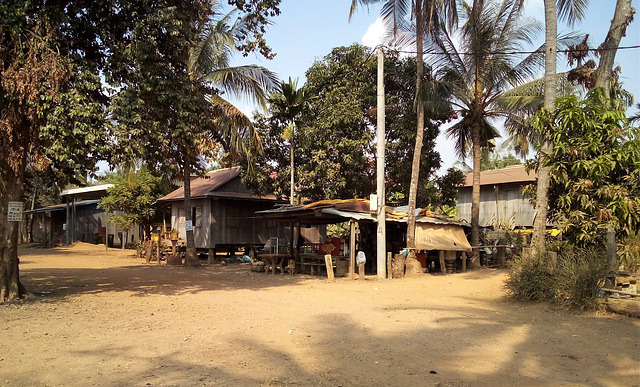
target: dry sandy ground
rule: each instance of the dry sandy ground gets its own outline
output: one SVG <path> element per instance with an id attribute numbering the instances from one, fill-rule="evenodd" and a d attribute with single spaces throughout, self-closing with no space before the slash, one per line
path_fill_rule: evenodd
<path id="1" fill-rule="evenodd" d="M 81 244 L 74 247 L 45 250 L 24 247 L 21 253 L 21 279 L 34 294 L 22 303 L 0 306 L 0 386 L 278 386 L 283 385 L 378 386 L 640 386 L 640 320 L 605 314 L 572 314 L 540 304 L 522 304 L 506 300 L 501 288 L 505 272 L 487 269 L 452 275 L 381 281 L 369 276 L 365 281 L 338 280 L 332 283 L 321 277 L 277 275 L 250 272 L 247 264 L 195 268 L 147 266 L 128 251 L 111 250 L 106 253 L 104 247 Z"/>

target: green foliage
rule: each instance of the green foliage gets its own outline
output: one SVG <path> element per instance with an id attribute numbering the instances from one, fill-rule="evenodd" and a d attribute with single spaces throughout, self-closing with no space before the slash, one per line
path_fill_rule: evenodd
<path id="1" fill-rule="evenodd" d="M 163 179 L 152 175 L 145 167 L 137 171 L 114 176 L 108 181 L 115 185 L 107 190 L 107 196 L 103 198 L 98 207 L 103 208 L 108 212 L 112 213 L 117 210 L 124 213 L 111 216 L 109 220 L 128 231 L 135 223 L 142 225 L 148 225 L 156 212 L 154 205 L 157 199 L 167 193 L 168 188 Z"/>
<path id="2" fill-rule="evenodd" d="M 327 225 L 327 238 L 347 238 L 350 234 L 350 222 L 343 222 L 336 224 L 331 224 Z"/>
<path id="3" fill-rule="evenodd" d="M 515 165 L 521 165 L 522 161 L 517 157 L 511 154 L 501 156 L 496 153 L 493 157 L 489 148 L 483 148 L 481 156 L 481 169 L 482 171 L 499 169 Z"/>
<path id="4" fill-rule="evenodd" d="M 257 51 L 266 58 L 271 59 L 276 56 L 267 45 L 264 36 L 266 30 L 266 26 L 270 24 L 270 18 L 280 15 L 279 5 L 282 0 L 228 0 L 229 4 L 235 6 L 246 15 L 243 22 L 247 25 L 244 34 L 239 38 L 244 42 L 239 46 L 245 57 L 251 52 Z"/>
<path id="5" fill-rule="evenodd" d="M 545 161 L 550 167 L 549 215 L 562 231 L 564 236 L 575 245 L 586 247 L 603 243 L 606 230 L 609 224 L 613 225 L 619 239 L 626 238 L 640 227 L 640 145 L 637 128 L 628 127 L 622 110 L 615 109 L 600 89 L 595 89 L 588 94 L 585 100 L 581 101 L 575 96 L 558 98 L 555 112 L 541 112 L 534 118 L 534 124 L 541 133 L 549 133 L 555 145 L 551 156 Z"/>
<path id="6" fill-rule="evenodd" d="M 620 242 L 617 247 L 617 255 L 622 268 L 627 271 L 634 273 L 640 271 L 640 231 L 636 231 L 629 234 L 629 236 Z"/>
<path id="7" fill-rule="evenodd" d="M 606 263 L 606 252 L 600 249 L 590 249 L 586 250 L 578 249 L 572 251 L 564 252 L 558 257 L 558 265 L 557 272 L 554 279 L 555 287 L 554 301 L 559 304 L 575 310 L 594 310 L 600 308 L 600 287 L 603 283 L 607 268 Z"/>
<path id="8" fill-rule="evenodd" d="M 347 47 L 339 47 L 313 65 L 307 72 L 306 94 L 314 96 L 296 118 L 296 146 L 295 163 L 297 170 L 297 187 L 302 197 L 310 199 L 368 197 L 375 187 L 374 130 L 376 123 L 376 57 L 360 44 Z M 386 168 L 388 190 L 408 196 L 415 137 L 416 115 L 413 110 L 415 95 L 415 59 L 403 59 L 389 52 L 385 59 L 385 79 L 387 98 Z M 274 192 L 284 195 L 288 190 L 288 146 L 282 136 L 289 124 L 278 104 L 271 104 L 269 116 L 256 115 L 255 123 L 264 142 L 264 156 L 258 157 L 257 176 L 248 179 L 248 184 L 262 192 Z M 431 113 L 425 126 L 419 197 L 420 206 L 430 205 L 427 189 L 433 171 L 440 167 L 440 156 L 435 150 L 435 140 L 438 134 L 438 124 L 448 118 L 449 110 L 436 112 L 424 109 Z"/>
<path id="9" fill-rule="evenodd" d="M 575 310 L 592 310 L 600 308 L 600 289 L 606 273 L 606 253 L 600 249 L 574 249 L 569 246 L 558 254 L 557 269 L 552 273 L 549 268 L 548 258 L 546 254 L 540 254 L 534 257 L 516 257 L 505 281 L 505 288 L 514 299 L 529 301 L 548 301 Z"/>
<path id="10" fill-rule="evenodd" d="M 505 280 L 505 287 L 514 298 L 525 301 L 534 301 L 551 300 L 554 296 L 554 278 L 548 271 L 548 266 L 547 259 L 545 255 L 540 254 L 534 257 L 526 257 L 519 256 L 515 258 L 513 263 Z"/>

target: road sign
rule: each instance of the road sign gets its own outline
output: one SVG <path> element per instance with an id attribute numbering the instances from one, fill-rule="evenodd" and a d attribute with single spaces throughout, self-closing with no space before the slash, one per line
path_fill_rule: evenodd
<path id="1" fill-rule="evenodd" d="M 8 221 L 11 222 L 18 222 L 22 221 L 23 213 L 22 215 L 23 207 L 23 203 L 21 202 L 15 202 L 11 201 L 8 205 Z"/>

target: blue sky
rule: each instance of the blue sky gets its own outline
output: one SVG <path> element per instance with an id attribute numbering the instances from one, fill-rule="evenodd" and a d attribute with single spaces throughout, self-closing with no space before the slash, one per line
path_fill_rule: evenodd
<path id="1" fill-rule="evenodd" d="M 379 14 L 379 6 L 360 9 L 349 22 L 348 17 L 351 0 L 281 0 L 281 15 L 275 18 L 266 35 L 267 41 L 277 55 L 272 61 L 251 54 L 247 57 L 237 56 L 234 60 L 234 64 L 260 64 L 277 73 L 280 79 L 299 78 L 299 85 L 304 84 L 304 73 L 314 62 L 330 52 L 332 48 L 358 43 L 374 46 L 378 43 L 380 24 L 375 24 Z M 571 29 L 566 26 L 559 26 L 559 33 L 573 30 L 590 34 L 590 46 L 595 49 L 604 39 L 608 30 L 615 6 L 615 0 L 591 0 L 586 19 Z M 619 50 L 616 56 L 616 64 L 622 67 L 621 79 L 627 89 L 640 101 L 640 48 L 629 50 Z M 443 159 L 443 170 L 453 165 L 458 161 L 454 154 L 452 143 L 440 135 L 437 147 Z M 622 39 L 621 46 L 640 45 L 640 20 L 636 20 L 627 28 L 627 36 Z M 543 22 L 543 0 L 526 0 L 525 13 Z M 243 101 L 233 101 L 246 113 L 250 113 L 255 107 Z M 558 57 L 558 72 L 565 68 L 565 57 Z M 638 10 L 639 0 L 634 0 L 631 5 Z M 542 43 L 543 36 L 539 36 Z"/>

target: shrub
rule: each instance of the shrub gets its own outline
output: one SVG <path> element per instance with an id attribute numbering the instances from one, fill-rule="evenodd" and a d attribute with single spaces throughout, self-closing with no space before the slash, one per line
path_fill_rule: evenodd
<path id="1" fill-rule="evenodd" d="M 548 271 L 548 267 L 546 255 L 542 254 L 533 257 L 519 256 L 515 258 L 505 281 L 505 288 L 510 292 L 513 297 L 519 300 L 529 300 L 534 301 L 549 300 L 553 298 L 554 292 L 554 281 L 553 277 Z"/>
<path id="2" fill-rule="evenodd" d="M 592 310 L 600 308 L 600 287 L 602 284 L 607 270 L 606 253 L 600 249 L 590 250 L 575 249 L 574 251 L 561 254 L 558 259 L 558 268 L 555 276 L 555 302 L 572 309 L 583 310 Z"/>
<path id="3" fill-rule="evenodd" d="M 640 268 L 640 232 L 636 232 L 630 234 L 623 242 L 618 245 L 618 259 L 624 269 L 633 273 L 637 273 Z"/>

